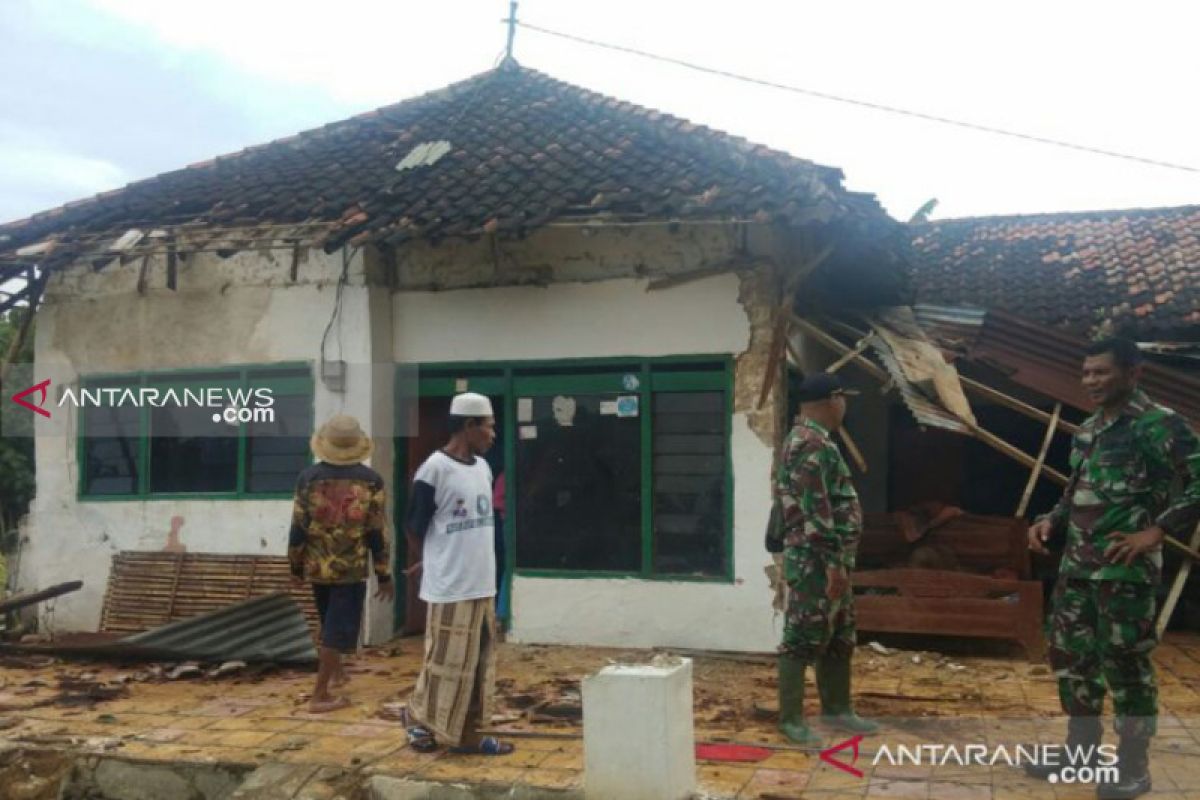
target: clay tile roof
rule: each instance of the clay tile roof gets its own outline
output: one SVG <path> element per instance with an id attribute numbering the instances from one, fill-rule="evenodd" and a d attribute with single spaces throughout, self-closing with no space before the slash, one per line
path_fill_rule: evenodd
<path id="1" fill-rule="evenodd" d="M 841 172 L 658 112 L 596 94 L 510 63 L 441 90 L 282 139 L 131 184 L 123 189 L 0 226 L 0 255 L 54 235 L 61 240 L 129 229 L 183 224 L 223 226 L 329 222 L 328 250 L 349 241 L 399 244 L 408 239 L 480 234 L 486 229 L 518 235 L 553 219 L 571 215 L 634 214 L 650 218 L 765 219 L 798 222 L 860 219 L 870 226 L 890 223 L 872 196 L 843 191 Z"/>
<path id="2" fill-rule="evenodd" d="M 967 305 L 1005 310 L 1030 320 L 1085 335 L 1094 333 L 1109 320 L 1114 330 L 1144 339 L 1169 338 L 1200 340 L 1200 206 L 954 219 L 910 226 L 913 249 L 913 284 L 920 304 Z"/>

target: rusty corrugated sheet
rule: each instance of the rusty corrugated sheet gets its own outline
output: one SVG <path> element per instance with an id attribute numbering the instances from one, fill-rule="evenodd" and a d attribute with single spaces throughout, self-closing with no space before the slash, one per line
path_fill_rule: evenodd
<path id="1" fill-rule="evenodd" d="M 968 357 L 995 365 L 1003 371 L 1015 382 L 1054 399 L 1086 411 L 1094 410 L 1080 386 L 1080 368 L 1087 343 L 1083 340 L 1048 327 L 1027 321 L 1007 312 L 989 309 L 974 343 L 968 351 Z M 1181 413 L 1195 425 L 1200 425 L 1200 377 L 1147 362 L 1143 372 L 1142 386 L 1152 399 Z"/>

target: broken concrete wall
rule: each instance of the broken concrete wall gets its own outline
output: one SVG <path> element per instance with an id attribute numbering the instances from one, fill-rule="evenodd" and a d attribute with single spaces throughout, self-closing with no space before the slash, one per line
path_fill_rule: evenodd
<path id="1" fill-rule="evenodd" d="M 87 263 L 54 275 L 39 313 L 35 347 L 36 375 L 52 378 L 51 393 L 87 375 L 290 362 L 319 364 L 323 337 L 327 356 L 348 362 L 345 391 L 333 391 L 318 379 L 314 391 L 314 419 L 317 424 L 339 411 L 356 415 L 367 430 L 390 415 L 390 368 L 382 378 L 372 361 L 390 362 L 390 323 L 387 290 L 366 286 L 368 264 L 362 253 L 302 252 L 296 260 L 296 281 L 291 280 L 292 250 L 242 252 L 225 260 L 214 253 L 196 253 L 178 263 L 176 290 L 166 288 L 166 256 L 151 257 L 143 274 L 141 259 L 96 271 Z M 37 489 L 21 564 L 20 587 L 35 588 L 74 578 L 85 580 L 83 590 L 58 601 L 51 621 L 59 630 L 88 630 L 97 628 L 112 554 L 120 550 L 162 550 L 177 516 L 180 542 L 191 551 L 283 555 L 292 508 L 289 500 L 79 499 L 78 412 L 65 409 L 51 420 L 37 419 Z M 391 476 L 390 428 L 383 430 L 373 465 Z M 374 607 L 369 630 L 390 632 L 390 608 Z M 337 284 L 345 268 L 347 277 L 336 316 Z"/>
<path id="2" fill-rule="evenodd" d="M 394 255 L 396 287 L 408 291 L 431 291 L 501 285 L 608 280 L 625 277 L 660 277 L 702 270 L 728 269 L 767 255 L 775 234 L 764 226 L 738 223 L 718 224 L 667 224 L 649 223 L 641 225 L 554 223 L 519 240 L 485 237 L 473 240 L 452 240 L 433 245 L 422 242 L 408 243 Z"/>

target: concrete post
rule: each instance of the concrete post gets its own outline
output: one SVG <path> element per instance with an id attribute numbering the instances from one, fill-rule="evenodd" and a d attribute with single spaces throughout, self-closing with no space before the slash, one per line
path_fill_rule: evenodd
<path id="1" fill-rule="evenodd" d="M 610 666 L 584 680 L 582 689 L 585 762 L 585 795 L 596 800 L 681 800 L 692 795 L 696 787 L 693 718 L 692 663 L 690 659 L 656 659 L 652 664 Z"/>

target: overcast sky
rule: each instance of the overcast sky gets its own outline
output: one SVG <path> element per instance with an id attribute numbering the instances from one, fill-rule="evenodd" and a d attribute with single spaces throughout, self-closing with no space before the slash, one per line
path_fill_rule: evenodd
<path id="1" fill-rule="evenodd" d="M 492 67 L 503 49 L 507 0 L 280 2 L 253 0 L 0 0 L 0 222 L 444 86 Z M 896 2 L 757 0 L 703 4 L 690 0 L 521 0 L 519 16 L 531 23 L 787 84 L 1200 168 L 1200 111 L 1194 82 L 1200 71 L 1200 6 L 1177 2 Z M 983 134 L 768 89 L 518 30 L 515 50 L 518 62 L 581 86 L 676 114 L 844 170 L 850 188 L 875 193 L 893 215 L 906 219 L 928 198 L 939 198 L 938 217 L 1200 203 L 1200 174 L 1138 164 Z"/>

